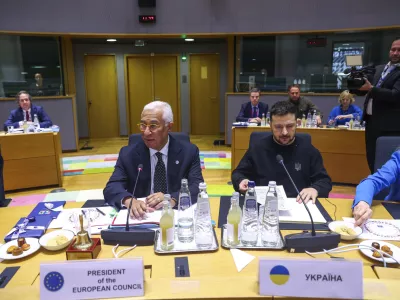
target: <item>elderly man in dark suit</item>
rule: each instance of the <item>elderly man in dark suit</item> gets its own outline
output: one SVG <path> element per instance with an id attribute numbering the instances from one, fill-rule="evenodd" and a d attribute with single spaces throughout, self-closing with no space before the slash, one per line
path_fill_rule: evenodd
<path id="1" fill-rule="evenodd" d="M 262 102 L 259 102 L 260 98 L 260 90 L 257 88 L 253 88 L 250 92 L 250 101 L 246 103 L 242 104 L 241 109 L 236 119 L 237 122 L 242 122 L 261 123 L 262 114 L 267 115 L 268 109 L 268 105 Z"/>
<path id="2" fill-rule="evenodd" d="M 133 201 L 130 214 L 139 219 L 148 211 L 160 208 L 165 194 L 171 194 L 171 206 L 176 207 L 182 178 L 187 178 L 193 203 L 199 192 L 199 183 L 203 182 L 198 147 L 188 142 L 180 142 L 168 134 L 173 124 L 173 114 L 170 106 L 167 102 L 155 101 L 146 105 L 143 110 L 139 127 L 142 133 L 142 140 L 137 143 L 123 147 L 120 151 L 115 169 L 104 190 L 104 195 L 106 202 L 118 208 L 129 207 L 130 202 Z M 138 173 L 138 167 L 142 163 L 143 168 L 138 181 L 134 195 L 133 190 Z M 145 201 L 136 200 L 145 196 Z"/>
<path id="3" fill-rule="evenodd" d="M 17 94 L 16 99 L 19 107 L 16 109 L 11 111 L 10 115 L 8 119 L 4 124 L 4 130 L 6 131 L 8 126 L 13 126 L 14 128 L 18 128 L 23 125 L 24 121 L 30 122 L 34 122 L 34 116 L 37 115 L 39 123 L 41 128 L 47 128 L 52 126 L 52 121 L 41 106 L 37 106 L 32 104 L 32 98 L 30 94 L 25 91 L 21 91 Z"/>
<path id="4" fill-rule="evenodd" d="M 376 71 L 371 84 L 368 80 L 359 90 L 368 92 L 364 104 L 364 109 L 363 118 L 366 122 L 366 148 L 368 164 L 372 175 L 374 171 L 376 144 L 377 138 L 381 136 L 400 136 L 400 124 L 399 120 L 400 112 L 400 39 L 396 39 L 392 44 L 389 53 L 389 62 L 385 65 L 380 65 L 376 67 Z"/>

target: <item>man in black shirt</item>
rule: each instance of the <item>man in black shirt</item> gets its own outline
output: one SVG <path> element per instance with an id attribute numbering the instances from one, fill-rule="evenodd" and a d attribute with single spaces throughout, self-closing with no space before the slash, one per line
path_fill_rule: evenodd
<path id="1" fill-rule="evenodd" d="M 321 112 L 315 104 L 309 99 L 307 97 L 301 96 L 300 90 L 300 86 L 296 84 L 295 84 L 288 87 L 288 91 L 289 97 L 288 102 L 292 103 L 294 105 L 296 118 L 297 120 L 302 119 L 303 115 L 307 118 L 308 113 L 309 113 L 313 114 L 315 110 L 317 114 L 316 118 L 317 124 L 317 125 L 321 124 L 322 120 L 321 119 Z"/>
<path id="2" fill-rule="evenodd" d="M 272 135 L 263 138 L 251 145 L 242 159 L 238 166 L 232 173 L 232 180 L 235 190 L 244 193 L 247 191 L 249 180 L 255 181 L 256 185 L 263 186 L 267 186 L 270 181 L 276 181 L 277 185 L 283 185 L 283 186 L 288 197 L 297 197 L 297 201 L 302 202 L 292 185 L 283 168 L 275 159 L 278 154 L 282 155 L 285 164 L 294 181 L 299 189 L 301 195 L 305 202 L 312 200 L 314 203 L 317 197 L 327 197 L 332 188 L 331 180 L 324 167 L 322 158 L 319 152 L 309 141 L 302 137 L 296 135 L 296 107 L 291 103 L 287 101 L 279 101 L 271 109 L 271 123 Z"/>

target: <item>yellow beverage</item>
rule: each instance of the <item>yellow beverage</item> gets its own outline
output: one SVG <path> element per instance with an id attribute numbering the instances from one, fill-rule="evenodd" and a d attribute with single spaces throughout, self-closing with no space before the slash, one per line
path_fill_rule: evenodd
<path id="1" fill-rule="evenodd" d="M 164 200 L 163 212 L 160 221 L 161 242 L 161 246 L 162 250 L 164 250 L 168 251 L 174 248 L 174 219 L 172 215 L 171 214 L 169 206 L 169 202 L 168 200 Z"/>
<path id="2" fill-rule="evenodd" d="M 239 199 L 239 195 L 238 194 L 237 196 L 235 192 L 231 200 L 231 207 L 228 214 L 227 219 L 227 237 L 228 243 L 232 246 L 237 246 L 240 242 L 239 236 L 240 236 L 241 217 L 242 215 L 241 210 L 238 204 Z"/>

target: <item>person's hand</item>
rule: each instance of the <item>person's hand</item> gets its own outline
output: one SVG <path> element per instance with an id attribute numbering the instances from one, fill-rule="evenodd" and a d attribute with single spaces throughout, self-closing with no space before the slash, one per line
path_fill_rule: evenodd
<path id="1" fill-rule="evenodd" d="M 150 212 L 154 211 L 154 209 L 147 206 L 145 202 L 132 198 L 128 198 L 124 200 L 123 203 L 128 209 L 130 205 L 131 200 L 132 201 L 132 205 L 130 213 L 131 216 L 139 220 L 142 220 L 146 212 Z"/>
<path id="2" fill-rule="evenodd" d="M 297 125 L 297 126 L 301 126 L 302 124 L 302 120 L 299 118 L 298 117 L 296 121 Z"/>
<path id="3" fill-rule="evenodd" d="M 332 119 L 328 121 L 328 124 L 331 125 L 335 122 L 335 119 Z"/>
<path id="4" fill-rule="evenodd" d="M 361 201 L 354 207 L 353 211 L 353 215 L 355 220 L 355 226 L 360 226 L 368 220 L 372 215 L 372 210 L 367 202 L 363 201 Z"/>
<path id="5" fill-rule="evenodd" d="M 253 118 L 248 121 L 251 123 L 260 123 L 261 121 L 261 119 L 257 117 L 258 118 Z"/>
<path id="6" fill-rule="evenodd" d="M 296 200 L 298 203 L 302 203 L 302 199 L 300 198 L 300 194 L 303 199 L 305 204 L 310 200 L 312 200 L 312 203 L 315 203 L 318 195 L 318 191 L 316 189 L 312 188 L 304 188 L 297 197 Z"/>
<path id="7" fill-rule="evenodd" d="M 239 185 L 239 192 L 243 194 L 245 194 L 247 192 L 248 188 L 248 184 L 249 180 L 247 179 L 245 179 L 241 181 Z"/>
<path id="8" fill-rule="evenodd" d="M 365 78 L 365 82 L 364 85 L 359 88 L 360 91 L 370 91 L 372 88 L 373 87 L 371 83 Z"/>
<path id="9" fill-rule="evenodd" d="M 319 126 L 322 122 L 321 118 L 318 114 L 316 117 L 317 126 L 318 124 Z"/>
<path id="10" fill-rule="evenodd" d="M 338 115 L 338 117 L 337 115 L 335 119 L 338 120 L 344 119 L 346 117 L 343 115 Z"/>
<path id="11" fill-rule="evenodd" d="M 151 194 L 147 197 L 146 198 L 146 202 L 147 206 L 157 209 L 161 207 L 162 207 L 164 198 L 164 194 L 160 192 L 159 192 Z"/>

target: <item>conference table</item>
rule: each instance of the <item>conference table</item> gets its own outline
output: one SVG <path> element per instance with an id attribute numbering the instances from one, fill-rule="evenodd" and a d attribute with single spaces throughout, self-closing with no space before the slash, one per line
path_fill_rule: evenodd
<path id="1" fill-rule="evenodd" d="M 60 134 L 55 132 L 28 133 L 26 134 L 7 134 L 3 132 L 0 135 L 0 143 L 1 151 L 4 161 L 4 169 L 3 174 L 5 191 L 47 186 L 62 186 L 62 164 Z"/>
<path id="2" fill-rule="evenodd" d="M 352 130 L 332 128 L 298 128 L 295 130 L 299 133 L 306 133 L 311 135 L 311 141 L 314 147 L 319 150 L 323 158 L 324 165 L 333 182 L 337 183 L 354 184 L 358 184 L 363 178 L 367 177 L 370 173 L 367 163 L 365 145 L 365 130 Z M 236 168 L 249 146 L 250 136 L 252 132 L 271 131 L 270 127 L 254 126 L 256 127 L 232 127 L 232 143 L 231 147 L 232 157 L 232 162 L 231 166 L 232 170 Z"/>
<path id="3" fill-rule="evenodd" d="M 138 299 L 254 299 L 259 298 L 258 291 L 258 257 L 270 257 L 314 259 L 305 253 L 289 253 L 285 250 L 263 251 L 245 251 L 257 257 L 238 274 L 230 251 L 220 247 L 218 251 L 212 253 L 173 255 L 158 255 L 154 253 L 153 245 L 135 248 L 118 259 L 142 257 L 145 265 L 150 267 L 145 268 L 145 296 Z M 5 267 L 16 266 L 21 266 L 17 273 L 4 289 L 0 289 L 0 299 L 39 299 L 40 276 L 39 271 L 41 263 L 49 263 L 57 261 L 66 261 L 65 249 L 55 252 L 51 252 L 41 248 L 38 252 L 22 259 L 14 261 L 10 260 L 0 263 L 0 273 Z M 400 272 L 400 268 L 383 268 L 379 262 L 373 261 L 365 257 L 358 250 L 334 255 L 342 258 L 361 260 L 363 264 L 364 299 L 398 299 Z M 0 208 L 0 235 L 4 236 L 21 217 L 28 215 L 34 206 L 21 206 L 19 207 Z M 351 207 L 352 201 L 347 199 L 326 199 L 320 198 L 321 203 L 330 215 L 340 221 L 341 217 L 351 216 Z M 174 257 L 187 256 L 189 261 L 190 277 L 186 278 L 175 278 Z M 374 218 L 385 219 L 391 219 L 391 216 L 379 202 L 374 202 L 372 208 L 374 212 Z M 98 259 L 113 259 L 112 246 L 103 245 Z M 218 220 L 219 204 L 219 198 L 210 198 L 212 216 L 214 220 Z M 74 208 L 83 206 L 83 202 L 67 202 L 65 208 Z M 316 257 L 323 259 L 333 259 L 324 254 Z M 220 229 L 216 227 L 216 233 L 220 243 Z M 283 236 L 296 231 L 282 231 Z M 340 245 L 358 242 L 362 240 L 344 242 Z M 399 247 L 400 242 L 391 242 Z M 262 297 L 266 299 L 274 299 L 271 297 Z M 121 247 L 117 250 L 121 250 L 127 247 Z"/>

